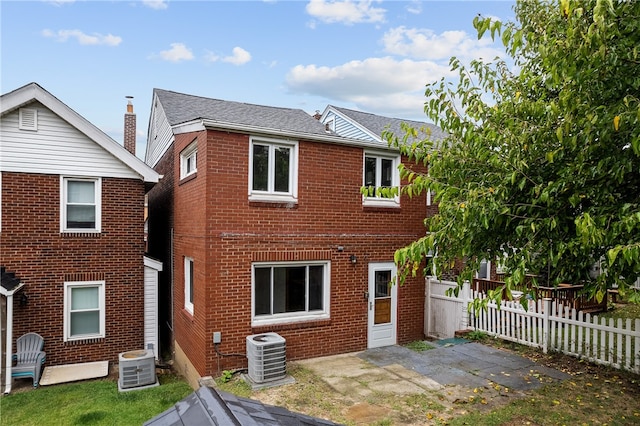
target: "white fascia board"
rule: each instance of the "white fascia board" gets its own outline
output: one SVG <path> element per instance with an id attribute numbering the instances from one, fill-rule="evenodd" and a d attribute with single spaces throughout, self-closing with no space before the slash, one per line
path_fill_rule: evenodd
<path id="1" fill-rule="evenodd" d="M 159 174 L 141 160 L 76 112 L 36 83 L 31 83 L 1 97 L 1 107 L 2 115 L 33 101 L 38 101 L 100 146 L 135 172 L 146 182 L 157 183 L 159 179 Z"/>
<path id="2" fill-rule="evenodd" d="M 325 136 L 300 132 L 295 132 L 283 130 L 244 125 L 233 123 L 218 122 L 213 120 L 202 120 L 204 127 L 208 129 L 215 129 L 231 131 L 241 133 L 270 136 L 274 136 L 286 138 L 293 140 L 305 140 L 322 142 L 350 146 L 366 148 L 373 148 L 396 152 L 399 149 L 389 147 L 388 144 L 374 141 L 364 141 L 359 139 L 347 138 L 329 134 Z"/>
<path id="3" fill-rule="evenodd" d="M 173 135 L 202 131 L 206 130 L 203 120 L 198 119 L 192 121 L 179 124 L 172 126 Z"/>
<path id="4" fill-rule="evenodd" d="M 149 267 L 157 271 L 162 271 L 163 269 L 163 263 L 155 259 L 151 258 L 147 256 L 144 256 L 144 265 L 145 267 Z"/>

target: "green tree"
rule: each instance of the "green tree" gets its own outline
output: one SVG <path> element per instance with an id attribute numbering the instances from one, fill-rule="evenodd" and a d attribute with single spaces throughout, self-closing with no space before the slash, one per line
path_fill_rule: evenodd
<path id="1" fill-rule="evenodd" d="M 497 58 L 490 62 L 474 61 L 467 67 L 454 57 L 449 61 L 459 78 L 453 82 L 442 80 L 426 86 L 425 114 L 450 135 L 443 142 L 425 138 L 413 144 L 411 140 L 419 134 L 416 129 L 406 128 L 403 137 L 385 132 L 384 138 L 417 163 L 429 164 L 429 175 L 415 173 L 410 165 L 401 167 L 401 175 L 409 182 L 401 190 L 410 195 L 432 189 L 440 213 L 426 220 L 428 232 L 425 237 L 396 252 L 396 261 L 401 267 L 400 278 L 417 272 L 421 260 L 432 250 L 438 253 L 434 261 L 439 274 L 452 269 L 456 259 L 465 259 L 458 281 L 470 279 L 480 259 L 502 259 L 511 276 L 506 283 L 507 296 L 513 285 L 522 282 L 526 273 L 538 274 L 537 284 L 583 283 L 591 295 L 601 298 L 613 283 L 640 303 L 640 294 L 628 290 L 640 273 L 640 1 L 585 0 L 537 1 L 522 0 L 514 7 L 516 22 L 504 22 L 478 17 L 473 22 L 479 38 L 486 34 L 502 41 L 512 64 Z M 604 258 L 602 273 L 596 280 L 590 275 L 591 265 Z"/>

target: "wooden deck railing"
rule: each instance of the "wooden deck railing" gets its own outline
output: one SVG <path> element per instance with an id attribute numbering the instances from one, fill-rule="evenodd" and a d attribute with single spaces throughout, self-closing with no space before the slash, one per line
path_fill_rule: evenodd
<path id="1" fill-rule="evenodd" d="M 573 308 L 578 311 L 591 312 L 601 312 L 607 310 L 607 300 L 606 296 L 600 303 L 594 298 L 590 298 L 582 292 L 584 285 L 578 285 L 561 284 L 555 287 L 534 286 L 531 279 L 525 279 L 525 284 L 520 286 L 516 286 L 513 290 L 525 292 L 530 292 L 533 288 L 536 295 L 536 299 L 550 298 L 559 304 Z M 473 290 L 480 292 L 486 293 L 490 290 L 494 290 L 503 285 L 505 281 L 481 279 L 473 279 Z"/>

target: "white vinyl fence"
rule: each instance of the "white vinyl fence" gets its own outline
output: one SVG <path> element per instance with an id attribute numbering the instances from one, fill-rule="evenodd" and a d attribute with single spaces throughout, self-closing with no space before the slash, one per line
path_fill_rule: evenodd
<path id="1" fill-rule="evenodd" d="M 469 314 L 467 308 L 470 296 L 468 283 L 459 294 L 459 297 L 452 297 L 446 295 L 447 290 L 457 287 L 457 282 L 436 280 L 432 278 L 428 278 L 425 288 L 425 323 L 424 327 L 425 335 L 431 337 L 441 339 L 454 337 L 455 332 L 459 330 L 464 330 L 468 328 L 468 324 Z"/>
<path id="2" fill-rule="evenodd" d="M 454 337 L 447 334 L 450 328 L 465 329 L 472 329 L 485 332 L 489 335 L 526 345 L 541 348 L 543 352 L 556 351 L 601 364 L 640 373 L 640 319 L 630 320 L 600 318 L 596 315 L 587 314 L 556 304 L 550 299 L 530 301 L 526 311 L 519 302 L 502 301 L 499 308 L 494 302 L 490 302 L 486 310 L 475 311 L 467 308 L 473 299 L 487 297 L 481 293 L 472 293 L 466 284 L 458 297 L 446 296 L 441 289 L 455 287 L 456 283 L 431 279 L 427 281 L 427 293 L 429 301 L 424 302 L 430 311 L 425 312 L 425 334 L 434 337 Z M 452 321 L 451 325 L 445 326 L 442 321 Z M 460 319 L 461 308 L 464 313 Z M 448 316 L 442 312 L 449 312 Z"/>

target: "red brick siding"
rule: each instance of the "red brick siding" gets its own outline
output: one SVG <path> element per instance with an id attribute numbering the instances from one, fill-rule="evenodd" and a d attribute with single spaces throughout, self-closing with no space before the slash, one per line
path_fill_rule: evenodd
<path id="1" fill-rule="evenodd" d="M 169 302 L 172 294 L 172 281 L 173 265 L 171 257 L 171 252 L 173 221 L 174 162 L 174 148 L 172 144 L 155 168 L 162 177 L 147 194 L 148 200 L 148 251 L 150 256 L 163 261 L 163 270 L 159 274 L 158 290 L 159 298 L 158 314 L 159 330 L 159 352 L 161 356 L 169 356 L 172 351 L 172 307 Z"/>
<path id="2" fill-rule="evenodd" d="M 298 359 L 361 350 L 367 347 L 367 304 L 364 295 L 368 288 L 368 263 L 373 262 L 391 262 L 396 249 L 424 235 L 425 197 L 402 198 L 400 209 L 363 208 L 361 196 L 363 149 L 304 141 L 299 141 L 298 204 L 252 202 L 248 201 L 249 135 L 210 131 L 196 134 L 176 135 L 175 151 L 179 152 L 198 136 L 198 176 L 182 184 L 174 178 L 175 248 L 174 306 L 175 310 L 174 328 L 176 339 L 201 375 L 215 374 L 221 370 L 244 366 L 247 360 L 241 356 L 218 357 L 212 343 L 212 332 L 222 331 L 222 343 L 219 348 L 222 353 L 244 353 L 246 335 L 274 330 L 287 338 L 287 358 Z M 331 280 L 330 319 L 318 321 L 255 328 L 251 327 L 251 266 L 253 261 L 272 261 L 290 259 L 331 260 Z M 398 292 L 398 343 L 423 338 L 424 298 L 424 279 L 420 277 L 408 281 Z M 183 259 L 185 255 L 195 258 L 195 312 L 193 318 L 183 311 Z M 174 174 L 179 175 L 179 155 L 174 159 Z M 354 265 L 348 260 L 352 253 L 359 261 Z"/>
<path id="3" fill-rule="evenodd" d="M 144 284 L 144 231 L 143 226 L 144 186 L 142 182 L 129 179 L 102 178 L 102 232 L 98 234 L 73 235 L 60 233 L 60 175 L 50 175 L 2 172 L 2 223 L 0 263 L 18 276 L 25 285 L 23 291 L 28 297 L 28 304 L 23 307 L 14 300 L 14 338 L 31 331 L 44 336 L 48 365 L 103 360 L 117 361 L 119 351 L 143 348 Z M 105 280 L 106 326 L 106 338 L 91 342 L 63 342 L 63 312 L 64 282 L 78 280 Z"/>
<path id="4" fill-rule="evenodd" d="M 199 301 L 206 298 L 206 287 L 200 283 L 206 282 L 206 259 L 208 242 L 206 237 L 207 197 L 206 179 L 207 173 L 207 150 L 201 148 L 205 143 L 206 134 L 204 132 L 197 134 L 189 134 L 177 135 L 174 144 L 175 154 L 174 169 L 174 213 L 176 220 L 174 226 L 174 337 L 199 372 L 203 370 L 205 365 L 204 356 L 207 344 L 212 340 L 207 338 L 206 325 L 207 312 Z M 198 147 L 197 158 L 197 174 L 180 180 L 180 152 L 197 138 Z M 194 311 L 193 315 L 184 309 L 184 256 L 194 259 Z"/>

